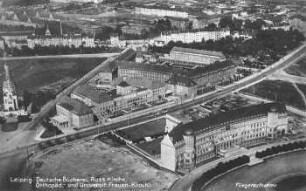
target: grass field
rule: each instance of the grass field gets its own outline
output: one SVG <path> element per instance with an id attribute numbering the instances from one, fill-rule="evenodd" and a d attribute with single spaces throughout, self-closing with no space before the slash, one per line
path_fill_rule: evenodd
<path id="1" fill-rule="evenodd" d="M 163 134 L 165 131 L 166 120 L 162 118 L 163 119 L 160 119 L 146 123 L 129 128 L 118 131 L 118 134 L 123 137 L 129 140 L 133 141 L 137 141 L 144 138 L 145 137 L 151 137 L 151 136 Z"/>
<path id="2" fill-rule="evenodd" d="M 284 70 L 286 73 L 297 76 L 306 77 L 306 58 L 304 58 L 304 59 L 298 62 L 297 63 L 290 66 Z"/>
<path id="3" fill-rule="evenodd" d="M 246 93 L 251 94 L 267 99 L 283 102 L 286 104 L 293 106 L 300 109 L 306 109 L 305 104 L 302 97 L 291 83 L 289 82 L 277 80 L 273 81 L 269 80 L 265 80 L 248 88 L 241 91 Z M 304 95 L 306 95 L 306 86 L 302 84 L 297 84 L 297 85 Z"/>
<path id="4" fill-rule="evenodd" d="M 270 159 L 263 163 L 252 167 L 244 167 L 238 170 L 221 177 L 215 181 L 207 187 L 206 187 L 205 191 L 234 191 L 247 190 L 244 188 L 240 188 L 236 187 L 236 183 L 254 184 L 261 183 L 265 184 L 277 177 L 283 175 L 299 172 L 306 172 L 306 161 L 305 159 L 306 155 L 306 151 L 301 151 L 303 152 L 298 152 L 280 156 Z M 247 191 L 265 191 L 265 188 L 248 188 Z M 306 190 L 305 186 L 304 188 L 294 189 L 296 190 L 291 189 L 287 191 L 299 191 Z"/>
<path id="5" fill-rule="evenodd" d="M 45 58 L 41 59 L 11 60 L 7 61 L 10 68 L 11 73 L 16 84 L 18 94 L 22 94 L 23 90 L 26 89 L 34 91 L 44 86 L 52 84 L 62 80 L 68 79 L 72 81 L 79 78 L 101 63 L 106 58 Z M 3 67 L 4 61 L 0 61 L 0 65 L 1 85 L 4 78 L 4 69 Z"/>
<path id="6" fill-rule="evenodd" d="M 160 155 L 161 153 L 161 148 L 160 144 L 163 138 L 158 138 L 152 141 L 138 144 L 137 147 L 138 147 L 149 154 L 154 156 L 155 155 Z"/>

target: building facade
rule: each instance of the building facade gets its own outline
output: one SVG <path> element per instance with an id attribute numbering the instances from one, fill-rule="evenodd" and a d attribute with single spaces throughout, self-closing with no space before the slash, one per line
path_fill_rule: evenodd
<path id="1" fill-rule="evenodd" d="M 188 18 L 189 14 L 186 12 L 174 10 L 166 9 L 154 8 L 136 7 L 135 8 L 135 14 L 139 14 L 151 16 L 166 17 L 164 16 L 171 17 Z"/>
<path id="2" fill-rule="evenodd" d="M 56 105 L 56 109 L 57 115 L 52 118 L 51 119 L 51 123 L 59 128 L 64 131 L 67 129 L 88 127 L 94 125 L 93 111 L 82 102 L 78 100 L 67 97 L 65 97 L 57 104 Z"/>
<path id="3" fill-rule="evenodd" d="M 225 37 L 230 36 L 230 30 L 225 29 L 227 30 L 213 31 L 207 31 L 191 32 L 179 33 L 165 34 L 161 34 L 161 36 L 157 39 L 155 40 L 161 40 L 165 42 L 165 44 L 169 43 L 171 41 L 176 42 L 180 41 L 184 43 L 201 42 L 204 40 L 206 41 L 211 40 L 215 41 Z"/>
<path id="4" fill-rule="evenodd" d="M 210 159 L 221 156 L 224 153 L 234 147 L 249 147 L 264 143 L 268 140 L 272 140 L 283 135 L 287 132 L 288 118 L 286 108 L 284 104 L 276 103 L 264 104 L 256 105 L 225 112 L 185 124 L 180 124 L 176 126 L 166 127 L 169 131 L 169 132 L 164 138 L 161 143 L 161 160 L 164 166 L 169 169 L 174 171 L 178 170 L 183 171 L 189 171 L 195 168 L 202 163 Z"/>
<path id="5" fill-rule="evenodd" d="M 191 67 L 198 66 L 203 66 L 211 64 L 217 61 L 221 62 L 226 60 L 226 57 L 221 52 L 209 51 L 193 49 L 187 48 L 175 47 L 171 50 L 170 54 L 165 54 L 163 58 L 162 56 L 160 59 L 174 64 Z"/>
<path id="6" fill-rule="evenodd" d="M 139 78 L 143 77 L 149 79 L 153 81 L 157 81 L 164 82 L 169 79 L 172 75 L 172 70 L 170 67 L 159 65 L 135 63 L 136 62 L 127 62 L 123 64 L 121 64 L 118 68 L 118 77 L 124 77 Z"/>

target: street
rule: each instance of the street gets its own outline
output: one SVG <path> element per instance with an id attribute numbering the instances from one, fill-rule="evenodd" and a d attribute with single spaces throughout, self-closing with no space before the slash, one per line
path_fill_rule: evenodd
<path id="1" fill-rule="evenodd" d="M 295 62 L 304 56 L 305 50 L 306 45 L 304 44 L 298 51 L 284 59 L 284 58 L 278 63 L 254 75 L 225 87 L 223 89 L 219 90 L 206 94 L 200 96 L 193 100 L 189 100 L 179 105 L 173 106 L 175 107 L 168 108 L 168 112 L 171 112 L 203 102 L 210 101 L 224 96 L 240 88 L 242 88 L 252 83 L 256 82 L 282 68 Z M 102 125 L 78 131 L 73 134 L 52 138 L 46 141 L 42 141 L 39 145 L 44 145 L 47 147 L 51 147 L 56 145 L 60 145 L 64 143 L 68 140 L 74 140 L 95 135 L 101 133 L 117 129 L 127 125 L 137 123 L 155 117 L 148 113 L 144 112 L 136 117 L 126 119 L 106 126 Z M 12 155 L 4 159 L 1 164 L 3 164 L 1 171 L 5 172 L 1 178 L 3 180 L 16 171 L 9 165 L 6 165 L 10 158 L 15 160 L 16 159 L 14 167 L 16 167 L 24 161 L 24 151 L 28 146 L 32 147 L 36 147 L 38 145 L 32 137 L 35 131 L 32 131 L 33 134 L 28 135 L 18 140 L 25 140 L 19 142 L 19 146 L 20 150 L 14 150 L 17 148 L 9 148 L 11 149 L 0 151 L 6 153 L 6 156 L 16 152 L 16 155 Z M 90 73 L 90 74 L 81 79 L 59 95 L 56 100 L 54 100 L 44 107 L 40 113 L 36 116 L 33 122 L 29 126 L 28 130 L 32 130 L 41 118 L 48 112 L 50 107 L 54 106 L 60 97 L 66 95 L 76 86 L 80 83 L 82 83 L 85 81 L 95 73 Z M 188 189 L 199 172 L 204 172 L 202 171 L 206 169 L 199 168 L 189 174 L 188 174 L 174 184 L 171 190 L 175 191 L 186 190 Z M 101 68 L 103 68 L 103 63 Z M 105 61 L 106 64 L 108 61 Z M 215 164 L 215 162 L 211 164 Z"/>

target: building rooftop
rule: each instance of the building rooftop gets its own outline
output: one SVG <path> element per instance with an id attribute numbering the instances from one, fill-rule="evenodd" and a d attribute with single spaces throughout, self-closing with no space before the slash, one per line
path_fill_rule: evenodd
<path id="1" fill-rule="evenodd" d="M 168 84 L 179 85 L 187 87 L 192 87 L 196 85 L 196 83 L 189 77 L 185 75 L 177 74 L 178 75 L 174 75 L 167 81 L 165 82 Z"/>
<path id="2" fill-rule="evenodd" d="M 265 115 L 269 112 L 275 112 L 284 113 L 286 112 L 286 108 L 284 104 L 278 103 L 268 103 L 266 104 L 262 104 L 245 107 L 225 112 L 215 115 L 210 116 L 206 118 L 204 118 L 188 123 L 185 124 L 181 124 L 174 128 L 169 134 L 169 136 L 173 138 L 173 143 L 179 142 L 183 139 L 183 135 L 187 130 L 191 130 L 196 134 L 200 131 L 202 130 L 207 131 L 212 127 L 214 130 L 217 126 L 222 124 L 223 128 L 228 122 L 233 121 L 248 117 L 256 116 L 261 115 Z"/>
<path id="3" fill-rule="evenodd" d="M 110 92 L 103 91 L 98 89 L 99 88 L 91 87 L 90 85 L 86 84 L 81 86 L 80 86 L 76 88 L 73 92 L 73 94 L 75 94 L 79 96 L 88 98 L 89 99 L 93 102 L 98 104 L 101 103 L 109 101 L 113 99 L 114 95 Z"/>
<path id="4" fill-rule="evenodd" d="M 161 88 L 161 87 L 165 86 L 165 83 L 159 82 L 160 81 L 155 81 L 148 79 L 144 77 L 137 78 L 137 79 L 129 77 L 128 76 L 125 80 L 128 84 L 134 87 L 140 88 L 153 89 Z M 124 81 L 122 77 L 119 77 L 121 78 L 117 78 L 114 82 L 114 85 L 122 83 Z"/>
<path id="5" fill-rule="evenodd" d="M 136 69 L 146 71 L 154 71 L 162 73 L 170 74 L 172 72 L 172 68 L 168 66 L 152 64 L 147 64 L 137 63 L 133 62 L 123 61 L 123 63 L 119 65 L 119 69 Z"/>
<path id="6" fill-rule="evenodd" d="M 63 97 L 58 104 L 68 110 L 79 116 L 85 115 L 93 113 L 93 111 L 87 106 L 82 102 L 76 99 L 73 99 L 69 97 Z"/>
<path id="7" fill-rule="evenodd" d="M 178 52 L 194 54 L 203 55 L 218 57 L 225 59 L 225 57 L 223 53 L 222 52 L 210 51 L 195 49 L 186 48 L 178 47 L 173 47 L 170 53 L 171 55 L 171 52 Z"/>

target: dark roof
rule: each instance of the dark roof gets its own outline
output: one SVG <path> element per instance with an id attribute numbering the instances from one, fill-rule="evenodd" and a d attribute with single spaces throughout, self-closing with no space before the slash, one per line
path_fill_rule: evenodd
<path id="1" fill-rule="evenodd" d="M 154 71 L 162 73 L 171 74 L 172 72 L 172 68 L 168 66 L 163 65 L 147 64 L 131 62 L 124 61 L 124 63 L 119 65 L 119 69 L 135 69 L 145 71 Z"/>
<path id="2" fill-rule="evenodd" d="M 94 113 L 93 112 L 89 107 L 85 105 L 86 104 L 76 99 L 73 99 L 68 97 L 64 97 L 63 100 L 62 98 L 58 104 L 68 110 L 79 116 L 90 114 Z"/>
<path id="3" fill-rule="evenodd" d="M 176 85 L 181 85 L 187 87 L 192 87 L 196 85 L 196 83 L 191 79 L 189 79 L 191 78 L 185 75 L 177 74 L 175 75 L 174 75 L 167 81 L 166 82 L 166 83 Z"/>
<path id="4" fill-rule="evenodd" d="M 188 70 L 187 73 L 188 76 L 193 77 L 199 75 L 207 74 L 212 72 L 217 71 L 221 69 L 232 67 L 235 67 L 235 64 L 232 62 L 228 60 L 220 62 L 218 61 L 209 65 L 205 67 L 201 67 L 194 69 Z"/>
<path id="5" fill-rule="evenodd" d="M 112 100 L 112 95 L 107 92 L 102 91 L 97 89 L 97 88 L 92 87 L 87 84 L 80 86 L 76 88 L 73 92 L 75 94 L 79 96 L 89 98 L 91 101 L 99 104 L 100 103 L 106 102 Z"/>
<path id="6" fill-rule="evenodd" d="M 171 51 L 172 52 L 177 52 L 188 53 L 192 54 L 205 55 L 211 56 L 220 57 L 225 59 L 225 57 L 223 53 L 222 52 L 210 51 L 195 49 L 187 48 L 177 47 L 173 47 Z"/>
<path id="7" fill-rule="evenodd" d="M 122 81 L 122 82 L 118 84 L 118 86 L 125 87 L 131 86 L 125 81 Z"/>
<path id="8" fill-rule="evenodd" d="M 169 134 L 169 136 L 173 138 L 173 143 L 175 143 L 183 139 L 183 135 L 186 131 L 191 130 L 196 134 L 201 130 L 208 131 L 211 126 L 214 130 L 218 124 L 219 125 L 223 123 L 229 123 L 230 121 L 242 119 L 242 118 L 255 116 L 260 115 L 265 115 L 270 111 L 276 111 L 280 113 L 282 113 L 286 112 L 286 108 L 284 104 L 278 103 L 266 103 L 268 104 L 264 104 L 254 105 L 233 110 L 210 116 L 206 118 L 204 118 L 188 123 L 179 125 L 172 130 Z"/>

